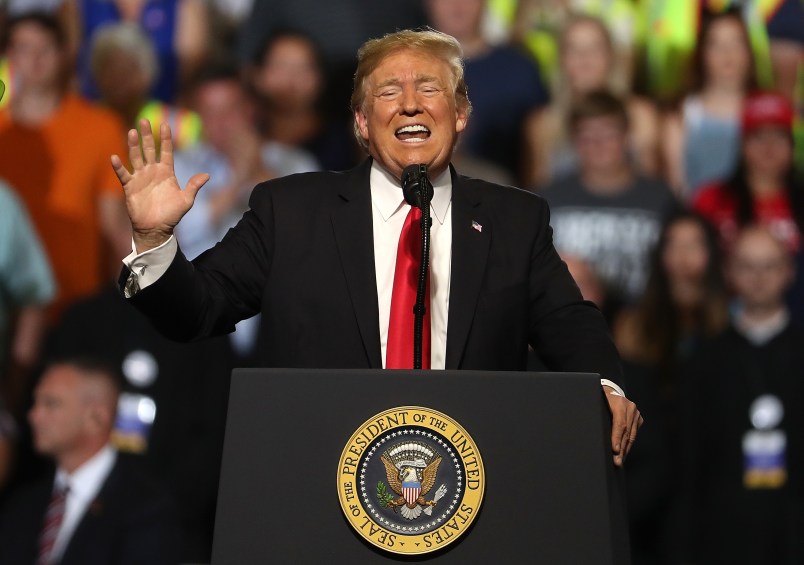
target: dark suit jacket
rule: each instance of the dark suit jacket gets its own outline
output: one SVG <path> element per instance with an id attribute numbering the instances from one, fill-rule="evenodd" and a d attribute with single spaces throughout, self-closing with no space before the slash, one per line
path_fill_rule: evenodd
<path id="1" fill-rule="evenodd" d="M 371 159 L 351 171 L 298 174 L 257 185 L 250 199 L 250 210 L 219 244 L 189 263 L 180 252 L 160 280 L 136 294 L 130 302 L 147 314 L 162 332 L 175 339 L 187 340 L 231 331 L 238 320 L 263 311 L 263 363 L 271 367 L 382 368 L 369 181 Z M 542 198 L 524 191 L 458 175 L 452 170 L 452 248 L 446 369 L 525 370 L 528 344 L 532 345 L 551 370 L 597 372 L 615 381 L 620 380 L 621 368 L 603 318 L 595 306 L 582 300 L 578 289 L 553 247 L 548 207 Z M 125 268 L 120 283 L 129 275 Z"/>
<path id="2" fill-rule="evenodd" d="M 138 465 L 128 457 L 118 453 L 118 459 L 95 499 L 91 502 L 69 541 L 59 565 L 177 565 L 177 529 L 173 504 L 164 492 L 144 477 Z M 23 489 L 11 497 L 0 518 L 0 562 L 4 565 L 32 565 L 36 561 L 38 550 L 38 539 L 52 491 L 53 481 L 52 475 L 49 480 L 40 482 Z"/>

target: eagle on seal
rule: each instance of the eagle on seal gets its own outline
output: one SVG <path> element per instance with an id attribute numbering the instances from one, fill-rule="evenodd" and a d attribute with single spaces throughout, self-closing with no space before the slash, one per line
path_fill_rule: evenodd
<path id="1" fill-rule="evenodd" d="M 438 469 L 441 461 L 439 454 L 428 464 L 420 469 L 413 465 L 401 465 L 397 467 L 386 452 L 380 457 L 385 467 L 387 480 L 393 492 L 397 494 L 398 498 L 392 500 L 387 503 L 387 507 L 391 508 L 396 512 L 399 507 L 401 514 L 410 521 L 421 515 L 423 507 L 433 507 L 437 504 L 436 500 L 428 500 L 424 497 L 430 492 L 435 483 Z"/>

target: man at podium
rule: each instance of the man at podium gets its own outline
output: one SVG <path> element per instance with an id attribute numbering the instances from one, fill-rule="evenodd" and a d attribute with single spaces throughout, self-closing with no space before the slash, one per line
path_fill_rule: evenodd
<path id="1" fill-rule="evenodd" d="M 262 183 L 251 194 L 250 209 L 220 243 L 191 262 L 185 258 L 172 232 L 209 176 L 197 173 L 182 190 L 175 179 L 170 128 L 162 123 L 160 155 L 149 123 L 141 122 L 142 137 L 134 129 L 128 133 L 130 172 L 116 154 L 111 161 L 123 187 L 134 234 L 132 253 L 125 258 L 120 283 L 126 297 L 170 338 L 188 340 L 232 331 L 236 322 L 262 312 L 262 361 L 270 367 L 359 368 L 412 368 L 413 304 L 419 260 L 416 255 L 422 213 L 404 200 L 400 177 L 407 166 L 424 164 L 433 188 L 430 266 L 422 334 L 423 369 L 524 370 L 530 344 L 550 370 L 599 373 L 613 418 L 612 447 L 615 464 L 621 465 L 643 421 L 636 407 L 620 390 L 621 368 L 602 315 L 591 303 L 585 302 L 553 246 L 547 203 L 533 194 L 460 175 L 449 163 L 458 137 L 467 126 L 471 109 L 464 80 L 461 48 L 453 37 L 431 30 L 405 31 L 368 41 L 359 51 L 352 98 L 355 136 L 370 155 L 362 165 L 345 172 L 304 173 Z"/>

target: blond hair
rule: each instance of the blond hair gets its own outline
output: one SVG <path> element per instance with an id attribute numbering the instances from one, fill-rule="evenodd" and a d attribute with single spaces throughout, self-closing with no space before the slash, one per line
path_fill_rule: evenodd
<path id="1" fill-rule="evenodd" d="M 148 84 L 153 84 L 159 73 L 159 67 L 157 53 L 152 41 L 139 25 L 135 23 L 127 22 L 116 24 L 107 24 L 101 27 L 93 36 L 90 49 L 90 65 L 92 73 L 95 77 L 99 76 L 106 58 L 111 52 L 118 50 L 134 57 Z"/>
<path id="2" fill-rule="evenodd" d="M 382 37 L 369 40 L 358 49 L 358 63 L 354 78 L 351 100 L 351 108 L 353 113 L 364 109 L 368 78 L 387 56 L 404 49 L 410 49 L 424 52 L 442 60 L 448 65 L 451 75 L 451 84 L 456 103 L 456 107 L 465 112 L 467 118 L 472 110 L 468 95 L 468 89 L 464 79 L 463 51 L 458 41 L 450 35 L 428 28 L 420 30 L 403 30 L 387 34 Z M 353 125 L 354 135 L 362 147 L 367 148 L 367 142 L 362 138 L 356 119 Z"/>

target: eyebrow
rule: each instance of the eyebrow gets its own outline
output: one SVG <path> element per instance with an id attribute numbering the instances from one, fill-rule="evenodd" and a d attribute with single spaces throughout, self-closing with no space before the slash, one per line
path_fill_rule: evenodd
<path id="1" fill-rule="evenodd" d="M 417 85 L 425 83 L 434 82 L 440 83 L 439 78 L 434 76 L 428 75 L 418 75 L 414 81 Z M 388 86 L 396 86 L 401 84 L 401 80 L 397 77 L 394 77 L 387 79 L 378 84 L 376 88 L 382 88 Z"/>

